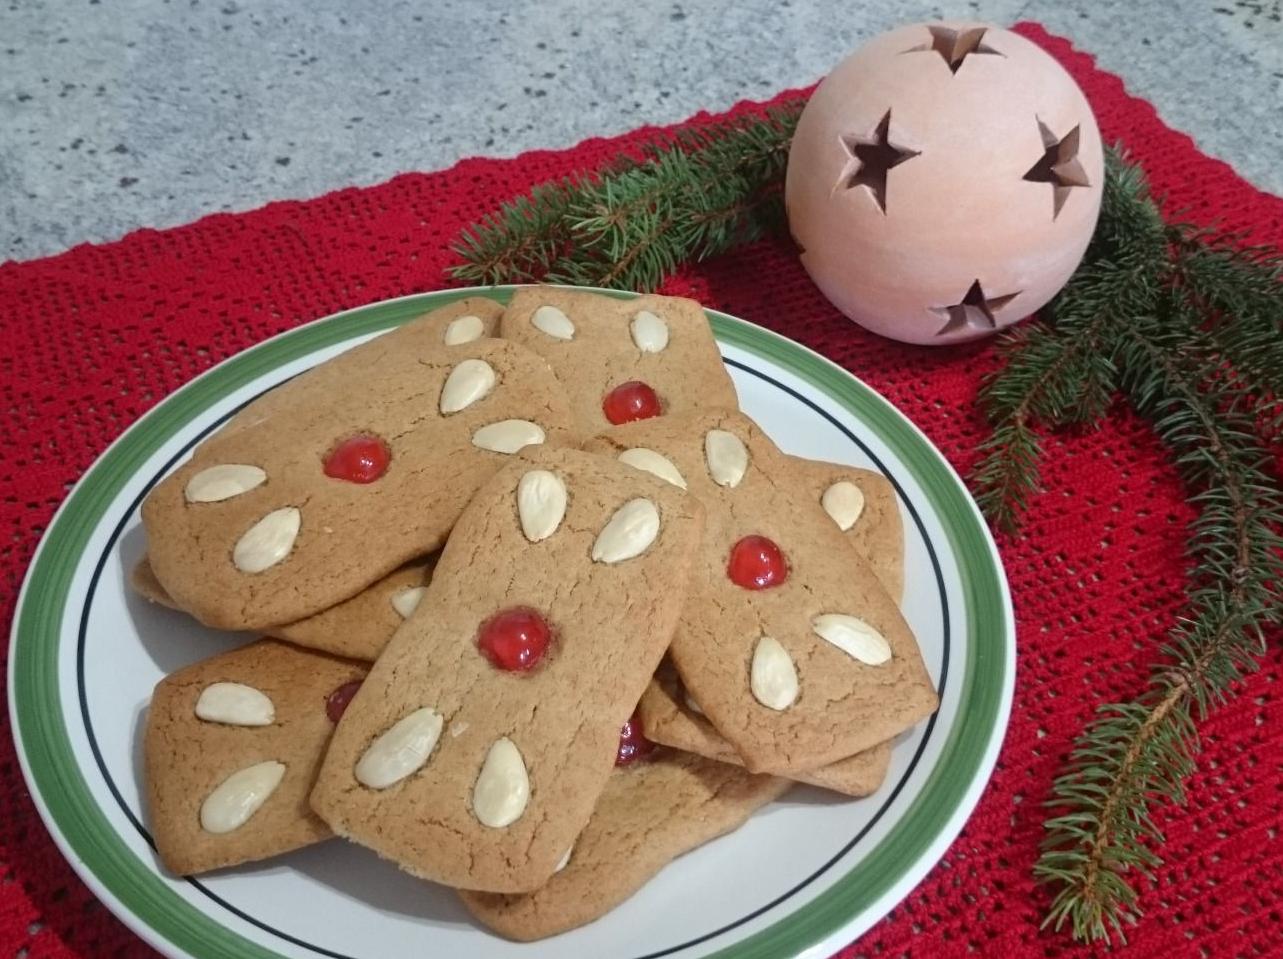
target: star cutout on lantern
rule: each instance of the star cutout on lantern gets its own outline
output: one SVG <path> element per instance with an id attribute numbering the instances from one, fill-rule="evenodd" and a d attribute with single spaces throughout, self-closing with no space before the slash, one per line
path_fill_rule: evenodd
<path id="1" fill-rule="evenodd" d="M 1059 138 L 1038 118 L 1039 130 L 1044 147 L 1044 155 L 1022 176 L 1025 181 L 1053 184 L 1053 220 L 1058 216 L 1072 188 L 1090 186 L 1084 167 L 1078 158 L 1080 139 L 1080 127 L 1075 125 L 1063 138 Z"/>
<path id="2" fill-rule="evenodd" d="M 888 139 L 891 113 L 888 109 L 878 124 L 872 136 L 865 138 L 843 134 L 841 141 L 849 156 L 839 180 L 838 187 L 848 189 L 863 186 L 868 188 L 881 212 L 885 214 L 887 210 L 887 177 L 890 170 L 902 163 L 919 155 L 919 151 L 908 150 L 892 144 Z"/>
<path id="3" fill-rule="evenodd" d="M 975 27 L 960 30 L 937 25 L 927 27 L 931 35 L 931 42 L 911 48 L 904 53 L 921 52 L 937 52 L 942 58 L 955 76 L 969 54 L 1004 56 L 1000 52 L 985 44 L 983 40 L 987 27 Z"/>
<path id="4" fill-rule="evenodd" d="M 945 325 L 935 335 L 942 335 L 962 329 L 991 330 L 998 328 L 994 313 L 1019 295 L 1019 291 L 1010 294 L 994 297 L 986 297 L 978 278 L 973 283 L 960 303 L 947 306 L 930 308 L 932 313 L 946 320 Z"/>

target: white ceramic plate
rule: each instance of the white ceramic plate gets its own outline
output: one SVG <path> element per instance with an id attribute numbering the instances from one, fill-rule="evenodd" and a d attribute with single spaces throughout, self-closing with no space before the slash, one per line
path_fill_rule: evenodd
<path id="1" fill-rule="evenodd" d="M 824 956 L 859 935 L 897 903 L 942 855 L 974 806 L 992 769 L 1006 724 L 1014 674 L 1014 639 L 1009 595 L 995 548 L 963 484 L 924 436 L 886 402 L 839 367 L 786 339 L 732 317 L 709 313 L 745 410 L 788 452 L 879 469 L 897 486 L 907 534 L 905 610 L 942 697 L 940 710 L 897 743 L 886 784 L 871 798 L 846 801 L 803 787 L 757 814 L 744 828 L 673 862 L 633 898 L 599 922 L 538 944 L 513 945 L 475 926 L 450 890 L 414 880 L 361 849 L 336 840 L 265 863 L 189 880 L 167 877 L 153 853 L 141 806 L 141 725 L 152 687 L 164 674 L 248 639 L 206 630 L 187 618 L 137 600 L 126 587 L 126 572 L 144 549 L 137 507 L 146 492 L 238 407 L 302 370 L 425 310 L 477 292 L 506 301 L 510 287 L 418 295 L 352 310 L 283 334 L 220 365 L 164 401 L 111 446 L 74 489 L 44 537 L 23 587 L 11 640 L 9 693 L 17 746 L 31 792 L 53 837 L 87 884 L 131 927 L 165 954 L 202 959 L 291 957 L 359 959 L 613 957 L 741 957 Z"/>

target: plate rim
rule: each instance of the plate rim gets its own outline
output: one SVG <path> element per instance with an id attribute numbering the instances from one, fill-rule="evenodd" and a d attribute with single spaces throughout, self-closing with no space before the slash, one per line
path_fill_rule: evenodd
<path id="1" fill-rule="evenodd" d="M 158 448 L 218 398 L 300 356 L 401 323 L 420 312 L 474 295 L 506 302 L 517 285 L 444 289 L 382 300 L 329 315 L 281 332 L 222 361 L 190 380 L 137 419 L 98 456 L 66 496 L 46 528 L 25 572 L 10 633 L 7 685 L 12 733 L 23 777 L 47 831 L 80 878 L 134 932 L 163 953 L 202 959 L 225 956 L 279 959 L 282 954 L 249 939 L 167 888 L 163 879 L 132 853 L 106 820 L 75 755 L 58 690 L 58 648 L 67 591 L 85 543 L 121 487 Z M 978 708 L 962 710 L 948 730 L 935 768 L 893 827 L 855 869 L 850 869 L 827 889 L 746 938 L 707 955 L 709 959 L 773 959 L 780 956 L 819 956 L 866 931 L 919 883 L 951 845 L 986 788 L 1005 735 L 1014 690 L 1015 644 L 1013 604 L 997 547 L 962 479 L 926 435 L 891 403 L 849 371 L 802 344 L 727 313 L 706 308 L 718 340 L 770 360 L 848 410 L 855 410 L 899 457 L 923 491 L 956 556 L 969 556 L 961 580 L 968 640 L 958 705 L 967 707 L 979 693 Z M 961 750 L 967 776 L 951 766 L 949 778 L 962 787 L 941 781 L 945 759 Z M 149 439 L 144 433 L 160 421 L 177 424 Z M 625 299 L 638 293 L 579 287 Z M 980 677 L 980 659 L 996 676 Z M 996 621 L 979 624 L 981 608 Z M 979 741 L 962 743 L 980 727 Z M 961 542 L 982 548 L 968 554 Z"/>

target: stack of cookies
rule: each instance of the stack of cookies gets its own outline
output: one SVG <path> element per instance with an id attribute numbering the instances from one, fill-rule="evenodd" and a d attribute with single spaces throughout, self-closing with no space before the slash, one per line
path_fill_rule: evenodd
<path id="1" fill-rule="evenodd" d="M 454 887 L 480 922 L 513 939 L 538 939 L 593 920 L 624 900 L 674 857 L 739 825 L 798 781 L 859 797 L 876 790 L 888 770 L 891 740 L 934 711 L 937 696 L 898 604 L 903 582 L 903 534 L 893 489 L 877 473 L 787 456 L 742 412 L 702 309 L 690 300 L 652 296 L 624 300 L 547 286 L 520 289 L 505 308 L 486 298 L 464 299 L 354 348 L 279 387 L 244 409 L 151 492 L 142 506 L 149 551 L 131 577 L 138 592 L 220 629 L 256 631 L 266 638 L 175 672 L 158 685 L 145 723 L 148 811 L 160 859 L 177 875 L 193 874 L 277 855 L 336 835 L 371 848 L 412 874 Z"/>

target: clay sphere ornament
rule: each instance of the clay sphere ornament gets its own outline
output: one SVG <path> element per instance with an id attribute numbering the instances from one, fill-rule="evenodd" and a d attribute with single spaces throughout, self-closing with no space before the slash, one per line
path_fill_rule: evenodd
<path id="1" fill-rule="evenodd" d="M 790 228 L 807 271 L 825 296 L 846 315 L 868 329 L 896 340 L 922 344 L 958 343 L 984 337 L 1037 311 L 1065 284 L 1082 259 L 1099 215 L 1104 172 L 1102 144 L 1096 121 L 1080 88 L 1051 56 L 1022 36 L 988 24 L 947 22 L 906 26 L 876 37 L 838 65 L 818 87 L 799 119 L 788 159 L 785 196 Z"/>

